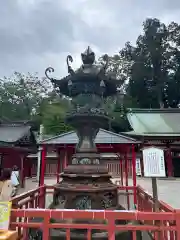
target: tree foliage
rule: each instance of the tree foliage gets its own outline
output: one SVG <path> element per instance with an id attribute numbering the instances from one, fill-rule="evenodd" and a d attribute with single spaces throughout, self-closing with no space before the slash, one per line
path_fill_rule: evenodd
<path id="1" fill-rule="evenodd" d="M 53 89 L 52 90 L 51 84 L 44 79 L 40 79 L 35 73 L 34 75 L 30 74 L 26 75 L 16 72 L 9 78 L 4 77 L 0 82 L 0 118 L 6 120 L 14 121 L 21 120 L 33 120 L 40 125 L 42 123 L 45 127 L 45 132 L 49 134 L 55 134 L 64 132 L 72 128 L 65 124 L 64 117 L 69 105 L 67 100 L 59 98 Z"/>
<path id="2" fill-rule="evenodd" d="M 129 61 L 127 72 L 129 81 L 127 85 L 126 94 L 137 100 L 138 107 L 147 108 L 172 107 L 178 105 L 180 94 L 179 90 L 180 88 L 179 81 L 180 60 L 179 55 L 180 57 L 180 26 L 176 23 L 173 22 L 167 26 L 159 21 L 158 19 L 147 19 L 143 24 L 143 33 L 137 37 L 136 46 L 132 46 L 128 41 L 124 48 L 120 50 L 119 55 L 125 62 Z"/>
<path id="3" fill-rule="evenodd" d="M 34 75 L 30 74 L 26 75 L 16 72 L 9 78 L 4 77 L 4 78 L 0 80 L 0 116 L 1 118 L 5 117 L 11 120 L 31 120 L 34 116 L 38 114 L 38 111 L 42 101 L 47 96 L 47 92 L 48 86 L 42 80 L 38 78 L 36 74 Z"/>
<path id="4" fill-rule="evenodd" d="M 127 42 L 124 47 L 120 50 L 118 55 L 110 56 L 109 59 L 110 59 L 108 69 L 109 72 L 124 82 L 120 91 L 120 94 L 117 95 L 117 101 L 111 101 L 112 116 L 115 118 L 113 123 L 116 131 L 128 130 L 129 128 L 126 117 L 126 108 L 157 108 L 178 107 L 180 102 L 180 25 L 174 22 L 166 25 L 156 18 L 152 19 L 148 18 L 143 23 L 143 29 L 142 34 L 137 37 L 136 44 L 132 46 L 131 42 Z M 121 96 L 123 92 L 124 97 Z M 103 57 L 99 60 L 102 61 Z"/>
<path id="5" fill-rule="evenodd" d="M 42 112 L 43 112 L 42 117 L 42 123 L 45 129 L 45 132 L 48 134 L 54 134 L 54 135 L 70 131 L 71 129 L 72 131 L 72 127 L 66 124 L 65 121 L 65 116 L 68 110 L 70 110 L 70 101 L 66 99 L 62 99 L 58 98 L 55 100 L 54 98 L 53 101 L 49 101 L 43 106 L 45 106 Z"/>

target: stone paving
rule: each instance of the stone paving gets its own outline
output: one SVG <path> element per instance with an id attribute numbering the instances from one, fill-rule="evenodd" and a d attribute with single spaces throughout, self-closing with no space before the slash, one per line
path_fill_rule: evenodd
<path id="1" fill-rule="evenodd" d="M 38 183 L 35 179 L 35 178 L 33 179 L 26 179 L 25 186 L 26 187 L 22 189 L 22 188 L 18 190 L 18 194 L 21 194 L 25 192 L 29 191 L 38 187 Z M 56 182 L 56 178 L 46 178 L 45 180 L 45 184 L 48 185 L 54 185 Z M 53 195 L 49 194 L 46 197 L 46 207 L 48 207 L 52 202 L 53 197 L 51 196 Z"/>
<path id="2" fill-rule="evenodd" d="M 180 197 L 179 199 L 180 193 L 180 178 L 175 179 L 175 178 L 173 179 L 159 179 L 157 180 L 158 192 L 158 196 L 159 200 L 163 201 L 169 205 L 174 208 L 180 208 Z M 137 184 L 141 186 L 147 193 L 152 194 L 152 186 L 151 179 L 139 178 L 137 178 Z M 132 186 L 132 179 L 129 179 L 129 186 Z M 115 178 L 114 180 L 116 180 Z"/>
<path id="3" fill-rule="evenodd" d="M 180 197 L 179 199 L 180 193 L 180 179 L 175 179 L 171 180 L 167 179 L 161 179 L 163 180 L 158 180 L 157 179 L 159 200 L 161 200 L 170 205 L 171 207 L 176 208 L 180 208 Z M 152 193 L 151 180 L 149 179 L 142 178 L 138 178 L 137 180 L 137 184 L 138 184 L 143 188 L 150 194 Z M 26 185 L 24 189 L 20 189 L 19 192 L 20 193 L 25 192 L 37 187 L 39 183 L 35 182 L 35 179 L 27 179 L 26 181 Z M 46 178 L 45 180 L 45 184 L 50 185 L 52 185 L 56 183 L 56 179 L 54 178 Z M 132 181 L 133 180 L 129 179 L 129 186 L 132 186 Z M 48 203 L 46 204 L 50 203 L 52 198 L 49 198 L 48 196 Z M 112 179 L 113 182 L 120 179 L 117 178 L 116 179 Z"/>
<path id="4" fill-rule="evenodd" d="M 31 178 L 33 179 L 26 179 L 25 184 L 25 188 L 23 188 L 19 189 L 18 194 L 20 194 L 24 192 L 26 192 L 33 189 L 38 187 L 38 182 L 34 179 L 36 178 Z M 45 178 L 45 184 L 48 185 L 52 185 L 56 183 L 56 178 Z"/>
<path id="5" fill-rule="evenodd" d="M 171 207 L 176 208 L 180 208 L 180 197 L 179 199 L 180 193 L 180 179 L 170 179 L 172 180 L 164 179 L 159 179 L 161 180 L 157 180 L 158 192 L 158 196 L 160 201 L 161 200 L 170 205 Z M 140 178 L 139 180 L 138 178 L 138 184 L 144 188 L 149 194 L 152 194 L 152 186 L 151 179 L 144 179 Z"/>

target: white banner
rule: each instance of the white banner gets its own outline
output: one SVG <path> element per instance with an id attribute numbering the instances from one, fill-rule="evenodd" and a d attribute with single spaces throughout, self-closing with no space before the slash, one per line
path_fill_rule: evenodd
<path id="1" fill-rule="evenodd" d="M 141 176 L 141 163 L 140 158 L 137 158 L 136 161 L 136 175 Z"/>

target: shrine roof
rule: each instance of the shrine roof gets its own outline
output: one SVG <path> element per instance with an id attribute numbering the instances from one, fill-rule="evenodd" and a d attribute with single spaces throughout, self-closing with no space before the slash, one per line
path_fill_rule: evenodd
<path id="1" fill-rule="evenodd" d="M 37 150 L 37 143 L 31 126 L 26 123 L 21 123 L 23 122 L 17 123 L 18 122 L 15 123 L 9 122 L 7 123 L 0 123 L 0 146 L 8 147 L 6 146 L 13 147 L 22 147 L 23 150 L 23 148 L 33 149 L 33 153 L 36 148 Z"/>
<path id="2" fill-rule="evenodd" d="M 98 144 L 119 144 L 117 143 L 124 144 L 131 144 L 140 143 L 140 142 L 132 138 L 121 134 L 117 134 L 113 132 L 105 130 L 106 129 L 100 129 L 95 140 L 95 143 Z M 54 145 L 63 144 L 75 144 L 78 142 L 78 138 L 76 133 L 75 131 L 71 131 L 63 134 L 46 139 L 40 142 L 40 144 Z"/>
<path id="3" fill-rule="evenodd" d="M 124 135 L 135 137 L 141 136 L 148 137 L 180 137 L 180 133 L 146 133 L 148 132 L 144 133 L 138 133 L 134 131 L 130 131 L 128 132 L 123 132 Z"/>
<path id="4" fill-rule="evenodd" d="M 150 136 L 175 137 L 180 136 L 180 110 L 179 108 L 177 109 L 129 109 L 129 112 L 127 113 L 127 117 L 130 124 L 133 130 L 133 131 L 125 133 L 131 136 Z"/>

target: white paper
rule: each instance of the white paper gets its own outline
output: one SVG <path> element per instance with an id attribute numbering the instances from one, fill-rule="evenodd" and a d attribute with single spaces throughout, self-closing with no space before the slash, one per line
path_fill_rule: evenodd
<path id="1" fill-rule="evenodd" d="M 144 172 L 144 176 L 147 177 L 165 177 L 166 175 L 165 167 L 164 156 L 164 151 L 161 149 L 153 147 L 149 147 L 151 148 L 147 148 L 143 149 L 143 158 Z"/>
<path id="2" fill-rule="evenodd" d="M 136 175 L 142 176 L 141 175 L 141 163 L 139 158 L 137 158 L 136 161 Z"/>

